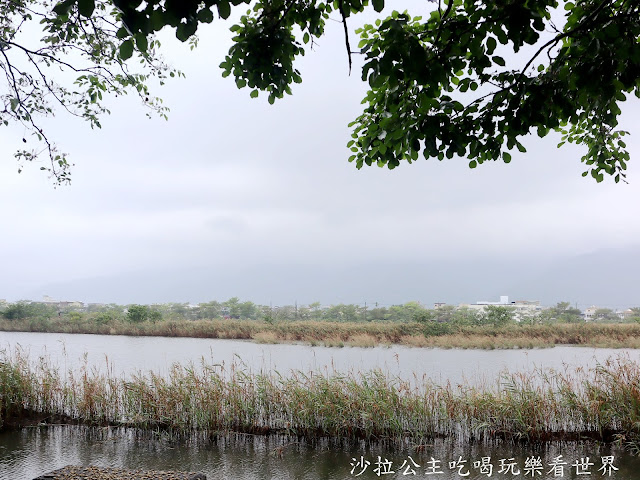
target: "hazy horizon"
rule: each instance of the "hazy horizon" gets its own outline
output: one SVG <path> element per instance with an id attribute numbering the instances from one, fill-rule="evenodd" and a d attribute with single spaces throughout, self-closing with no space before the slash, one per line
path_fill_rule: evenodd
<path id="1" fill-rule="evenodd" d="M 488 162 L 471 171 L 465 158 L 422 161 L 391 170 L 368 167 L 358 170 L 348 160 L 349 123 L 359 115 L 366 89 L 357 72 L 361 56 L 354 56 L 354 73 L 349 77 L 341 22 L 327 22 L 327 35 L 298 64 L 304 83 L 293 86 L 293 95 L 268 106 L 266 98 L 250 99 L 248 90 L 238 90 L 232 80 L 222 78 L 218 67 L 230 45 L 229 23 L 217 22 L 199 30 L 200 44 L 193 52 L 169 35 L 162 36 L 165 60 L 187 74 L 154 90 L 171 109 L 168 121 L 146 119 L 144 108 L 133 95 L 108 100 L 112 115 L 100 119 L 104 128 L 95 130 L 61 112 L 45 126 L 73 164 L 72 185 L 56 188 L 39 169 L 40 161 L 25 165 L 20 175 L 12 152 L 22 145 L 23 131 L 16 126 L 0 129 L 0 216 L 3 232 L 0 242 L 0 297 L 9 300 L 44 295 L 89 301 L 138 303 L 203 301 L 234 296 L 257 302 L 402 303 L 410 300 L 472 302 L 506 295 L 549 303 L 562 300 L 610 305 L 640 303 L 633 288 L 640 283 L 640 222 L 634 209 L 640 202 L 640 100 L 633 98 L 623 103 L 619 127 L 632 133 L 625 139 L 631 156 L 626 183 L 616 184 L 608 178 L 601 184 L 582 176 L 584 148 L 569 144 L 557 150 L 558 136 L 524 138 L 528 153 L 514 152 L 512 163 Z M 349 28 L 373 16 L 354 17 Z"/>

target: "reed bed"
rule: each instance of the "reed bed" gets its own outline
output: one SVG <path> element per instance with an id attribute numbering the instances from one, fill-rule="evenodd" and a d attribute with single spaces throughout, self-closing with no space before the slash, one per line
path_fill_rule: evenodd
<path id="1" fill-rule="evenodd" d="M 86 368 L 63 374 L 45 359 L 32 363 L 22 354 L 5 355 L 0 360 L 0 423 L 16 426 L 33 422 L 33 417 L 42 423 L 60 422 L 133 427 L 144 430 L 164 430 L 179 435 L 210 434 L 237 432 L 256 434 L 287 434 L 310 440 L 323 438 L 424 443 L 426 439 L 442 437 L 468 441 L 502 438 L 530 441 L 546 441 L 587 437 L 607 441 L 617 441 L 635 449 L 640 442 L 640 366 L 624 357 L 613 358 L 591 370 L 540 371 L 532 374 L 505 374 L 496 384 L 477 387 L 461 385 L 437 385 L 425 380 L 410 383 L 375 372 L 341 374 L 295 372 L 286 377 L 276 374 L 255 374 L 235 365 L 227 369 L 219 365 L 174 365 L 167 375 L 140 373 L 126 379 Z"/>
<path id="2" fill-rule="evenodd" d="M 55 319 L 50 321 L 14 321 L 0 320 L 0 331 L 24 331 L 120 335 L 239 339 L 267 343 L 307 343 L 313 345 L 336 346 L 368 346 L 395 344 L 424 347 L 501 349 L 510 348 L 545 348 L 557 345 L 573 345 L 615 348 L 640 348 L 640 324 L 604 324 L 592 323 L 570 324 L 563 323 L 539 325 L 511 325 L 500 327 L 460 325 L 430 322 L 423 323 L 415 322 L 357 322 L 353 323 L 310 321 L 282 322 L 273 324 L 254 320 L 214 320 L 145 322 L 140 324 L 116 322 L 104 325 L 87 322 L 70 322 L 63 319 Z"/>

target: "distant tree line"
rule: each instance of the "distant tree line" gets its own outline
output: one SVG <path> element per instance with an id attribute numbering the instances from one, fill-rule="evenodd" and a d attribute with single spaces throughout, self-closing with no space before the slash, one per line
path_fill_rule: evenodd
<path id="1" fill-rule="evenodd" d="M 146 305 L 91 304 L 84 308 L 69 306 L 63 309 L 47 303 L 22 301 L 0 307 L 0 317 L 10 321 L 18 320 L 47 321 L 58 318 L 73 322 L 89 321 L 105 325 L 114 322 L 128 322 L 134 324 L 148 322 L 220 319 L 237 319 L 273 322 L 302 321 L 362 322 L 416 322 L 430 325 L 432 329 L 438 330 L 438 324 L 482 326 L 505 326 L 511 324 L 581 323 L 585 321 L 581 311 L 566 302 L 561 302 L 552 307 L 533 312 L 516 313 L 514 307 L 499 305 L 488 305 L 481 309 L 444 305 L 431 310 L 416 302 L 408 302 L 402 305 L 384 306 L 366 306 L 351 304 L 340 304 L 324 307 L 318 302 L 307 305 L 264 306 L 233 297 L 223 302 L 213 301 L 192 305 L 185 303 L 173 303 Z M 602 308 L 595 311 L 590 321 L 602 323 L 617 323 L 622 321 L 612 309 Z M 640 308 L 631 308 L 632 313 L 624 321 L 640 322 Z"/>

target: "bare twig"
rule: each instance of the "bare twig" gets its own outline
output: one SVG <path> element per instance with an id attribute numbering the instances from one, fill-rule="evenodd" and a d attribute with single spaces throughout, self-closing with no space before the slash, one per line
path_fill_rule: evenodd
<path id="1" fill-rule="evenodd" d="M 340 0 L 339 3 L 340 12 L 342 17 L 342 22 L 344 30 L 345 40 L 345 44 L 348 57 L 349 75 L 351 74 L 352 66 L 352 60 L 348 29 L 346 19 L 344 8 L 343 0 Z"/>

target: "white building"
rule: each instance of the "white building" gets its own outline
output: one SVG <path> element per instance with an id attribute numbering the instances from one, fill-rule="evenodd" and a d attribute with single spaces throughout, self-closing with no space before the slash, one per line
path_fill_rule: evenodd
<path id="1" fill-rule="evenodd" d="M 596 306 L 592 306 L 587 308 L 586 308 L 583 313 L 584 320 L 587 321 L 592 321 L 595 315 L 595 312 L 600 308 Z"/>
<path id="2" fill-rule="evenodd" d="M 484 311 L 488 305 L 497 306 L 503 306 L 511 308 L 514 313 L 514 318 L 518 323 L 525 318 L 537 315 L 541 312 L 542 308 L 539 301 L 533 301 L 521 300 L 509 302 L 509 296 L 500 296 L 500 300 L 497 302 L 483 301 L 479 301 L 474 304 L 460 304 L 458 308 L 465 308 L 477 311 Z"/>

